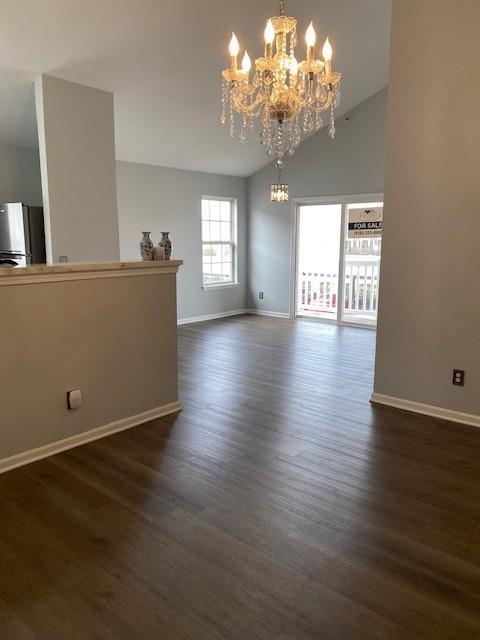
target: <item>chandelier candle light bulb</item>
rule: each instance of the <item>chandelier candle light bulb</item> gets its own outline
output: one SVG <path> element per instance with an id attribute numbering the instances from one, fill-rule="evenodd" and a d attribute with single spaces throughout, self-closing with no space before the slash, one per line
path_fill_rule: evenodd
<path id="1" fill-rule="evenodd" d="M 328 77 L 331 73 L 331 61 L 333 56 L 333 52 L 332 47 L 329 41 L 328 36 L 323 47 L 322 53 L 324 58 L 325 64 L 325 72 Z"/>
<path id="2" fill-rule="evenodd" d="M 311 21 L 306 33 L 305 38 L 307 46 L 307 62 L 313 62 L 315 58 L 316 32 Z"/>
<path id="3" fill-rule="evenodd" d="M 269 19 L 266 27 L 264 32 L 265 46 L 265 58 L 271 58 L 273 54 L 273 43 L 275 39 L 275 30 L 271 19 Z"/>
<path id="4" fill-rule="evenodd" d="M 232 71 L 236 72 L 238 67 L 237 58 L 240 48 L 238 40 L 235 34 L 232 31 L 232 37 L 229 44 L 229 51 L 231 59 L 231 67 Z"/>
<path id="5" fill-rule="evenodd" d="M 251 60 L 249 56 L 247 51 L 246 50 L 242 61 L 242 70 L 246 75 L 248 81 L 248 75 L 250 71 L 252 65 L 251 64 Z"/>

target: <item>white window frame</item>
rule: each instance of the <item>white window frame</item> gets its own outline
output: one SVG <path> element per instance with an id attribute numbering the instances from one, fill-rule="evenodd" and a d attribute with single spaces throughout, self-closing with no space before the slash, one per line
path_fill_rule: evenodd
<path id="1" fill-rule="evenodd" d="M 348 206 L 368 202 L 384 202 L 384 193 L 371 193 L 369 194 L 356 194 L 344 196 L 327 196 L 296 198 L 292 199 L 292 231 L 291 235 L 292 239 L 290 289 L 290 318 L 303 317 L 297 315 L 297 277 L 299 253 L 299 210 L 302 205 L 342 205 L 339 265 L 339 282 L 343 283 L 344 279 L 346 241 L 348 222 Z M 315 321 L 359 328 L 376 330 L 376 325 L 349 322 L 343 319 L 344 291 L 343 286 L 339 286 L 336 319 L 312 319 Z"/>
<path id="2" fill-rule="evenodd" d="M 200 262 L 201 286 L 204 291 L 211 291 L 217 289 L 223 289 L 239 286 L 238 273 L 238 243 L 237 218 L 238 202 L 237 198 L 229 196 L 220 196 L 202 195 L 200 203 L 200 233 L 201 237 L 200 250 Z M 229 242 L 203 240 L 203 200 L 214 200 L 222 202 L 229 202 L 231 206 L 231 236 L 232 240 Z M 203 261 L 203 245 L 225 245 L 230 245 L 232 258 L 232 281 L 218 282 L 209 284 L 204 282 Z"/>

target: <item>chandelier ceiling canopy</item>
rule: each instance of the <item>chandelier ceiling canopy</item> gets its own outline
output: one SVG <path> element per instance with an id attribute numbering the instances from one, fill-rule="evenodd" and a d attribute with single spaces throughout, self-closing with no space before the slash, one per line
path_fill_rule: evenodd
<path id="1" fill-rule="evenodd" d="M 334 109 L 340 104 L 340 88 L 341 74 L 333 71 L 332 63 L 333 51 L 329 39 L 325 41 L 322 52 L 323 60 L 316 57 L 316 33 L 312 22 L 305 33 L 306 58 L 299 63 L 294 55 L 297 43 L 297 20 L 285 14 L 285 0 L 280 0 L 280 15 L 269 18 L 264 33 L 265 45 L 264 56 L 256 59 L 252 75 L 252 62 L 246 50 L 243 56 L 241 66 L 237 66 L 241 45 L 233 32 L 229 47 L 231 65 L 222 72 L 222 108 L 221 121 L 223 125 L 229 123 L 231 137 L 235 136 L 236 118 L 241 122 L 239 137 L 241 143 L 245 143 L 248 132 L 254 129 L 255 118 L 259 117 L 261 130 L 260 138 L 268 156 L 274 158 L 278 169 L 282 170 L 286 158 L 294 154 L 303 137 L 321 128 L 324 124 L 321 113 L 330 110 L 328 133 L 332 139 L 335 135 Z M 278 195 L 275 201 L 284 201 Z"/>

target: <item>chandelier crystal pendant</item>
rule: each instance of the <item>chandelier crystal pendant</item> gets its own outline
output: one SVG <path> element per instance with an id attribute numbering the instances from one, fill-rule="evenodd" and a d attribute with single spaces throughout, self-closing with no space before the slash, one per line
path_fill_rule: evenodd
<path id="1" fill-rule="evenodd" d="M 269 19 L 264 32 L 265 44 L 264 56 L 256 59 L 252 81 L 250 75 L 252 65 L 249 55 L 245 50 L 240 69 L 237 62 L 240 46 L 237 38 L 233 32 L 229 47 L 231 66 L 222 72 L 222 103 L 221 124 L 230 124 L 230 136 L 235 137 L 235 121 L 239 116 L 241 123 L 239 138 L 241 143 L 245 143 L 248 132 L 254 129 L 255 118 L 260 117 L 261 141 L 268 156 L 276 159 L 277 168 L 281 170 L 287 157 L 293 155 L 300 144 L 303 137 L 321 128 L 324 124 L 321 114 L 330 109 L 328 133 L 332 140 L 335 135 L 334 109 L 340 104 L 340 88 L 341 74 L 333 71 L 332 66 L 333 50 L 327 37 L 323 49 L 323 61 L 315 57 L 316 34 L 312 22 L 306 32 L 306 59 L 299 63 L 295 57 L 295 47 L 297 43 L 297 19 L 285 15 L 285 0 L 280 0 L 280 15 Z"/>

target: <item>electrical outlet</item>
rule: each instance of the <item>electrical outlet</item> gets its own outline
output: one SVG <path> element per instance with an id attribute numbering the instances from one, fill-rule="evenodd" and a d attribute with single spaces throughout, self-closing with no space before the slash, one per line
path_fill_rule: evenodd
<path id="1" fill-rule="evenodd" d="M 456 386 L 462 386 L 462 388 L 465 384 L 465 372 L 464 370 L 454 369 L 453 371 L 452 384 Z"/>
<path id="2" fill-rule="evenodd" d="M 76 389 L 67 392 L 67 406 L 68 410 L 72 411 L 76 410 L 80 408 L 82 404 L 82 397 L 81 390 Z"/>
<path id="3" fill-rule="evenodd" d="M 264 298 L 264 292 L 262 291 L 260 291 L 258 295 L 259 295 L 259 299 L 263 300 Z"/>

